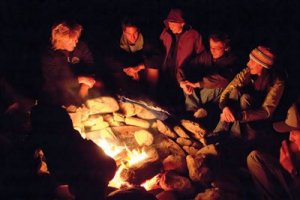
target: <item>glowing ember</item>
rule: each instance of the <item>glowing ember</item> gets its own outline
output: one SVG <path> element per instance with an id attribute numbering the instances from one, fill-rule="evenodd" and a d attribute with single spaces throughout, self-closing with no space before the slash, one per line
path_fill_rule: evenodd
<path id="1" fill-rule="evenodd" d="M 121 164 L 118 169 L 113 179 L 110 181 L 108 186 L 116 188 L 121 188 L 123 186 L 130 186 L 130 184 L 124 180 L 121 176 L 121 173 L 123 169 L 125 169 L 126 166 L 122 163 Z"/>
<path id="2" fill-rule="evenodd" d="M 159 182 L 161 175 L 162 174 L 159 174 L 150 179 L 145 181 L 145 182 L 140 185 L 145 188 L 146 191 L 152 190 L 158 188 L 159 188 Z"/>
<path id="3" fill-rule="evenodd" d="M 123 146 L 118 146 L 108 142 L 107 140 L 103 139 L 99 139 L 96 143 L 97 145 L 101 147 L 106 154 L 111 157 L 114 158 L 126 148 Z"/>

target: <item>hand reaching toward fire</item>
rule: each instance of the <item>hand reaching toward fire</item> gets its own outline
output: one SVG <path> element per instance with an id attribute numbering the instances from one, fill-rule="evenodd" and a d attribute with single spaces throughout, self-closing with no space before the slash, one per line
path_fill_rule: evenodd
<path id="1" fill-rule="evenodd" d="M 139 71 L 143 70 L 144 68 L 145 70 L 145 66 L 143 64 L 133 67 L 127 67 L 123 69 L 124 73 L 129 76 L 132 77 L 133 80 L 139 80 L 140 76 L 139 75 Z"/>

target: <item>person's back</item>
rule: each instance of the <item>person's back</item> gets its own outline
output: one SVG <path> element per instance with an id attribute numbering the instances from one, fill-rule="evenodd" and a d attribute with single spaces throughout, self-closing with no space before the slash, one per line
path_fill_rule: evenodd
<path id="1" fill-rule="evenodd" d="M 58 182 L 70 185 L 72 194 L 73 192 L 77 199 L 104 199 L 106 189 L 109 181 L 114 175 L 116 168 L 116 164 L 114 160 L 104 154 L 100 147 L 99 147 L 91 141 L 83 139 L 77 131 L 73 129 L 72 121 L 65 109 L 59 106 L 47 105 L 38 105 L 33 108 L 31 116 L 32 120 L 33 137 L 38 143 L 44 151 L 50 173 L 56 178 Z"/>

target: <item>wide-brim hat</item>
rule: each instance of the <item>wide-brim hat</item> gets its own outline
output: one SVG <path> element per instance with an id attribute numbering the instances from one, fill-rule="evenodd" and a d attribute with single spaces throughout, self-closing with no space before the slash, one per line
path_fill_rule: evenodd
<path id="1" fill-rule="evenodd" d="M 289 109 L 287 113 L 286 119 L 283 121 L 273 123 L 273 127 L 275 131 L 283 133 L 286 132 L 291 132 L 289 131 L 300 129 L 300 118 L 298 109 L 296 104 L 293 104 Z"/>

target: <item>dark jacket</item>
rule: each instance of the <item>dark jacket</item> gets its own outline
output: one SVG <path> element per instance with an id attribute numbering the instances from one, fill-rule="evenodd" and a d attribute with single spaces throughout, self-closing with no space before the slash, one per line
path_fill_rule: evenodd
<path id="1" fill-rule="evenodd" d="M 79 86 L 78 82 L 77 77 L 81 75 L 88 76 L 94 76 L 94 70 L 93 65 L 94 63 L 92 55 L 86 44 L 80 41 L 75 48 L 73 52 L 69 52 L 60 50 L 54 50 L 49 47 L 43 55 L 41 60 L 42 68 L 43 80 L 44 78 L 42 100 L 59 105 L 80 104 L 80 100 L 77 94 Z"/>
<path id="2" fill-rule="evenodd" d="M 91 141 L 83 139 L 78 131 L 73 128 L 72 122 L 66 110 L 59 106 L 47 105 L 39 104 L 32 109 L 31 116 L 32 127 L 33 133 L 32 137 L 36 144 L 40 146 L 45 154 L 46 160 L 50 173 L 58 182 L 68 184 L 75 194 L 84 193 L 80 195 L 88 196 L 87 192 L 92 191 L 98 194 L 97 190 L 102 191 L 99 195 L 104 196 L 104 192 L 110 179 L 112 179 L 116 170 L 116 165 L 115 161 L 104 153 L 101 148 Z"/>
<path id="3" fill-rule="evenodd" d="M 221 57 L 217 59 L 213 59 L 211 52 L 205 51 L 198 56 L 192 61 L 190 66 L 188 66 L 184 69 L 186 76 L 185 78 L 193 82 L 200 81 L 200 87 L 203 88 L 213 89 L 216 88 L 223 88 L 227 86 L 227 85 L 239 71 L 239 66 L 236 61 L 236 57 L 230 52 L 225 54 Z"/>

